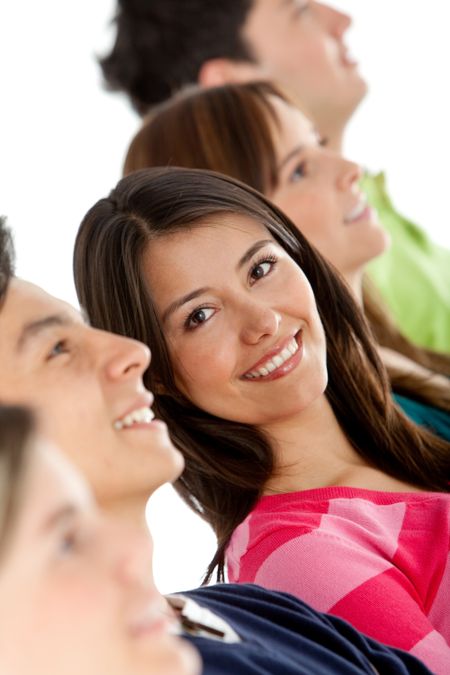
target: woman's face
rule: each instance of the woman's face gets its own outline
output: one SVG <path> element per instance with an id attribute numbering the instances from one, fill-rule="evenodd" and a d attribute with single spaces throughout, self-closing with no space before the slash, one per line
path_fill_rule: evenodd
<path id="1" fill-rule="evenodd" d="M 264 226 L 244 215 L 227 214 L 211 216 L 208 223 L 152 241 L 144 257 L 144 273 L 166 336 L 178 387 L 198 407 L 222 418 L 263 426 L 298 414 L 322 395 L 327 383 L 325 338 L 311 287 L 301 270 L 272 237 Z"/>
<path id="2" fill-rule="evenodd" d="M 170 635 L 174 621 L 164 599 L 153 585 L 151 560 L 152 548 L 151 539 L 124 526 L 105 520 L 99 513 L 83 480 L 57 452 L 42 442 L 34 442 L 24 484 L 21 506 L 0 560 L 0 672 L 18 675 L 46 675 L 57 672 L 61 675 L 98 675 L 102 673 L 122 675 L 193 675 L 199 672 L 198 658 L 191 646 Z"/>
<path id="3" fill-rule="evenodd" d="M 387 235 L 379 225 L 375 211 L 367 205 L 366 199 L 358 185 L 361 174 L 360 168 L 355 164 L 344 159 L 336 153 L 321 146 L 318 137 L 307 118 L 296 108 L 273 96 L 270 101 L 274 107 L 279 123 L 271 125 L 278 167 L 278 185 L 268 195 L 290 218 L 298 228 L 343 275 L 348 277 L 361 272 L 366 263 L 383 252 L 388 244 Z"/>

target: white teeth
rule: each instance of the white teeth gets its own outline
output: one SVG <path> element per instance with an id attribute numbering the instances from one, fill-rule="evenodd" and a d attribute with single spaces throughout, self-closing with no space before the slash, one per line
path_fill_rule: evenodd
<path id="1" fill-rule="evenodd" d="M 356 219 L 361 216 L 361 215 L 364 211 L 367 205 L 367 203 L 365 199 L 361 199 L 360 201 L 345 218 L 345 222 L 350 222 Z"/>
<path id="2" fill-rule="evenodd" d="M 137 409 L 126 415 L 122 418 L 115 421 L 113 426 L 116 430 L 120 430 L 124 428 L 128 428 L 132 426 L 137 423 L 141 423 L 148 424 L 154 419 L 154 415 L 151 409 L 147 407 L 143 407 Z"/>
<path id="3" fill-rule="evenodd" d="M 279 367 L 296 353 L 299 347 L 295 338 L 293 338 L 285 348 L 281 352 L 265 363 L 258 369 L 250 372 L 245 375 L 245 379 L 253 379 L 267 376 L 268 375 Z"/>

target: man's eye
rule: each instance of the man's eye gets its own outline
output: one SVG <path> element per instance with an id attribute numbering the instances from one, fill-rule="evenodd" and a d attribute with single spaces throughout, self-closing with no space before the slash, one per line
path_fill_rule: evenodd
<path id="1" fill-rule="evenodd" d="M 214 313 L 214 308 L 199 308 L 193 311 L 187 318 L 185 323 L 186 327 L 190 329 L 194 329 L 209 320 Z"/>

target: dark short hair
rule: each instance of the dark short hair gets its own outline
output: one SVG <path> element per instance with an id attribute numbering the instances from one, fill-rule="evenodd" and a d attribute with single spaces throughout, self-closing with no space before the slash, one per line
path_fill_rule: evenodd
<path id="1" fill-rule="evenodd" d="M 223 576 L 224 552 L 233 531 L 254 506 L 274 468 L 273 450 L 269 439 L 258 427 L 219 418 L 202 410 L 186 398 L 177 387 L 163 328 L 144 274 L 143 257 L 155 238 L 201 225 L 220 214 L 241 214 L 263 224 L 279 244 L 303 271 L 312 287 L 327 341 L 328 384 L 326 394 L 338 422 L 353 447 L 368 464 L 402 480 L 433 490 L 449 491 L 450 467 L 450 444 L 417 427 L 394 406 L 385 371 L 378 356 L 369 328 L 349 289 L 337 273 L 277 207 L 255 190 L 227 176 L 208 171 L 173 167 L 139 170 L 122 179 L 108 197 L 97 202 L 85 216 L 77 236 L 74 255 L 75 284 L 81 305 L 85 308 L 93 326 L 141 340 L 152 349 L 152 363 L 144 378 L 146 385 L 155 392 L 154 410 L 168 425 L 173 440 L 185 456 L 186 468 L 176 487 L 186 502 L 213 526 L 219 541 L 218 550 L 209 568 L 209 576 L 217 564 Z"/>
<path id="2" fill-rule="evenodd" d="M 0 310 L 4 301 L 9 284 L 11 279 L 14 275 L 15 271 L 15 254 L 13 241 L 11 232 L 6 225 L 6 218 L 0 216 Z"/>
<path id="3" fill-rule="evenodd" d="M 168 98 L 182 86 L 196 83 L 201 65 L 212 58 L 226 58 L 238 61 L 253 61 L 252 54 L 240 33 L 254 0 L 119 0 L 115 21 L 117 32 L 111 53 L 99 61 L 108 89 L 125 92 L 138 112 L 142 115 L 152 105 Z"/>

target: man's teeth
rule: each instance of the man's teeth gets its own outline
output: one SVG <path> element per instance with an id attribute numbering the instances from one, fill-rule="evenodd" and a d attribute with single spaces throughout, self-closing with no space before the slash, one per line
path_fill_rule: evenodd
<path id="1" fill-rule="evenodd" d="M 149 407 L 143 407 L 135 410 L 114 422 L 114 428 L 117 430 L 133 426 L 135 424 L 141 423 L 148 424 L 154 419 L 154 415 L 152 411 Z"/>
<path id="2" fill-rule="evenodd" d="M 295 338 L 292 338 L 288 345 L 278 354 L 267 361 L 259 368 L 244 375 L 244 378 L 251 379 L 258 378 L 267 376 L 289 359 L 299 350 L 299 346 Z"/>

